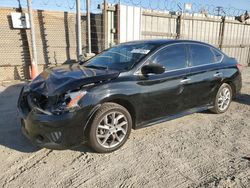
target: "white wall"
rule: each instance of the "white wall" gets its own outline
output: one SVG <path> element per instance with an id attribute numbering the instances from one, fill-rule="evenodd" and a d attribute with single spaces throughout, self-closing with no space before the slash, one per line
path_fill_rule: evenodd
<path id="1" fill-rule="evenodd" d="M 134 40 L 138 40 L 140 39 L 141 29 L 141 8 L 137 7 L 128 6 L 124 5 L 120 5 L 120 42 L 125 42 Z"/>

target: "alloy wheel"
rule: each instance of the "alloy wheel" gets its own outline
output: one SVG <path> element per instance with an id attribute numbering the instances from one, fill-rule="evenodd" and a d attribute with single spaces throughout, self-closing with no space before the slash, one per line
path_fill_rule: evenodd
<path id="1" fill-rule="evenodd" d="M 220 111 L 223 111 L 228 108 L 228 107 L 230 103 L 231 97 L 231 93 L 229 88 L 226 87 L 222 89 L 219 94 L 218 101 L 218 107 Z"/>
<path id="2" fill-rule="evenodd" d="M 121 112 L 115 111 L 111 111 L 113 112 L 110 112 L 103 117 L 102 118 L 99 123 L 96 130 L 96 136 L 98 143 L 102 146 L 106 148 L 112 148 L 116 146 L 121 143 L 124 139 L 128 131 L 128 122 L 126 117 Z"/>

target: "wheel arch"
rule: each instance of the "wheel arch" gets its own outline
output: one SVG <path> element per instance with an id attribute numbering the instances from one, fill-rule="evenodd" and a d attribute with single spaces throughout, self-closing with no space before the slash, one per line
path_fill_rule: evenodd
<path id="1" fill-rule="evenodd" d="M 235 98 L 236 96 L 236 87 L 233 82 L 229 80 L 225 80 L 222 84 L 224 83 L 228 84 L 231 88 L 232 90 L 232 94 L 233 96 L 231 97 Z"/>
<path id="2" fill-rule="evenodd" d="M 131 116 L 132 120 L 132 128 L 135 129 L 136 125 L 136 113 L 134 105 L 129 101 L 127 99 L 121 98 L 114 98 L 112 99 L 111 99 L 103 101 L 103 103 L 105 103 L 109 102 L 118 104 L 122 106 L 128 111 Z"/>

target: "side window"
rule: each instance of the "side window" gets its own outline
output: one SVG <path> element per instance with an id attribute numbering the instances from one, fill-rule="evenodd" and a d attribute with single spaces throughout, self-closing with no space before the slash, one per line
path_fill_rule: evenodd
<path id="1" fill-rule="evenodd" d="M 215 58 L 215 62 L 220 62 L 221 61 L 223 57 L 222 53 L 221 53 L 217 50 L 213 48 L 211 48 L 211 49 L 213 53 Z"/>
<path id="2" fill-rule="evenodd" d="M 164 66 L 166 70 L 166 71 L 179 69 L 184 68 L 187 66 L 186 55 L 186 50 L 185 45 L 181 44 L 177 44 L 165 48 L 154 55 L 151 59 L 152 62 L 154 63 L 158 63 Z"/>
<path id="3" fill-rule="evenodd" d="M 192 66 L 197 66 L 201 65 L 208 64 L 216 62 L 215 56 L 213 52 L 212 52 L 210 47 L 202 45 L 196 44 L 191 44 L 190 47 L 190 54 L 191 58 Z"/>

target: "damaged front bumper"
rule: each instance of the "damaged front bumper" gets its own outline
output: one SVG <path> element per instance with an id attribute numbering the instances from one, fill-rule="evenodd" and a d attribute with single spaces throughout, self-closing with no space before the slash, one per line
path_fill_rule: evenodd
<path id="1" fill-rule="evenodd" d="M 88 121 L 86 114 L 86 112 L 82 109 L 72 112 L 68 112 L 58 115 L 49 114 L 49 113 L 29 102 L 28 95 L 29 97 L 29 92 L 25 92 L 22 88 L 19 98 L 18 103 L 18 109 L 19 115 L 21 119 L 21 126 L 23 134 L 28 138 L 36 145 L 47 148 L 54 149 L 64 149 L 73 147 L 85 142 L 84 129 Z"/>

